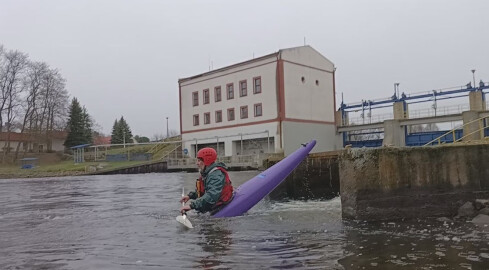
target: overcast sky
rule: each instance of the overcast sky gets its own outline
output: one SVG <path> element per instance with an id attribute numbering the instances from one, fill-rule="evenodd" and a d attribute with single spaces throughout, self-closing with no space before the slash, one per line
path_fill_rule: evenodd
<path id="1" fill-rule="evenodd" d="M 155 134 L 166 134 L 166 117 L 169 117 L 169 129 L 179 130 L 178 79 L 207 72 L 212 61 L 214 69 L 274 52 L 280 49 L 304 45 L 304 40 L 337 66 L 336 78 L 337 100 L 339 105 L 342 92 L 346 103 L 392 96 L 394 82 L 399 82 L 401 91 L 412 93 L 463 85 L 472 80 L 471 69 L 476 69 L 476 80 L 489 81 L 489 0 L 440 0 L 436 1 L 420 0 L 297 1 L 233 1 L 93 0 L 89 1 L 77 0 L 0 0 L 0 43 L 7 49 L 18 50 L 28 54 L 31 60 L 47 62 L 52 68 L 57 68 L 67 80 L 67 89 L 72 97 L 77 97 L 105 132 L 109 135 L 115 119 L 123 115 L 132 129 L 133 134 L 151 137 Z"/>

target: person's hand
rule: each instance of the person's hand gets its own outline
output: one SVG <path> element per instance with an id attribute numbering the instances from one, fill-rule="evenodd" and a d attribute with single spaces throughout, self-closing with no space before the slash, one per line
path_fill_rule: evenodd
<path id="1" fill-rule="evenodd" d="M 183 197 L 182 197 L 180 201 L 181 203 L 185 203 L 190 199 L 189 196 L 185 196 Z"/>
<path id="2" fill-rule="evenodd" d="M 184 214 L 188 211 L 191 210 L 191 207 L 187 205 L 188 206 L 185 206 L 181 207 L 180 211 L 183 215 Z"/>

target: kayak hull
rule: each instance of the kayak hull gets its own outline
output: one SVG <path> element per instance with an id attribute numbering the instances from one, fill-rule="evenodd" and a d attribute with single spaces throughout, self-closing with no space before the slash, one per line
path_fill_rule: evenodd
<path id="1" fill-rule="evenodd" d="M 218 212 L 213 215 L 213 217 L 232 217 L 241 215 L 245 213 L 276 188 L 302 161 L 317 143 L 313 140 L 308 143 L 303 145 L 297 150 L 276 164 L 243 184 L 236 189 L 233 200 Z"/>

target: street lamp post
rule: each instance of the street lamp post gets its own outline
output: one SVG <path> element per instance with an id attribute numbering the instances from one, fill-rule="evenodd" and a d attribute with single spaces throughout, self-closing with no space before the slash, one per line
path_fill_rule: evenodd
<path id="1" fill-rule="evenodd" d="M 168 117 L 166 117 L 166 121 L 167 133 L 167 138 L 169 138 L 169 132 L 168 121 Z"/>
<path id="2" fill-rule="evenodd" d="M 471 71 L 473 74 L 473 88 L 476 88 L 475 79 L 475 71 L 477 70 L 473 69 Z"/>
<path id="3" fill-rule="evenodd" d="M 399 92 L 399 87 L 400 83 L 394 83 L 394 91 L 396 98 L 397 99 L 401 98 L 400 97 Z"/>

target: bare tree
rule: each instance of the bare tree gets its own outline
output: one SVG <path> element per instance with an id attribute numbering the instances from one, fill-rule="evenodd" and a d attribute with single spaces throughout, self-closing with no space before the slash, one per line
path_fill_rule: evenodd
<path id="1" fill-rule="evenodd" d="M 1 161 L 4 161 L 6 155 L 10 149 L 10 141 L 9 134 L 15 129 L 21 133 L 29 135 L 29 141 L 34 141 L 34 149 L 37 150 L 39 143 L 43 143 L 47 145 L 47 150 L 52 150 L 52 132 L 57 131 L 64 130 L 66 123 L 68 103 L 68 93 L 66 89 L 66 81 L 57 69 L 50 69 L 46 63 L 40 62 L 33 62 L 29 60 L 27 55 L 18 51 L 8 51 L 0 44 L 0 132 L 7 131 L 7 136 L 5 146 L 6 151 L 3 151 L 3 156 Z M 15 152 L 15 158 L 17 158 L 22 142 L 18 142 Z"/>
<path id="2" fill-rule="evenodd" d="M 22 53 L 18 51 L 11 51 L 5 52 L 2 46 L 2 50 L 0 52 L 1 63 L 0 70 L 0 132 L 2 131 L 4 122 L 4 116 L 7 110 L 12 109 L 9 105 L 13 97 L 20 87 L 22 72 L 24 71 L 28 61 L 27 59 L 27 55 Z"/>
<path id="3" fill-rule="evenodd" d="M 35 140 L 34 147 L 37 151 L 40 143 L 46 143 L 48 151 L 52 150 L 52 132 L 55 130 L 60 130 L 64 128 L 68 101 L 68 94 L 65 88 L 65 79 L 60 75 L 58 70 L 47 68 L 43 70 L 39 79 L 40 87 L 33 109 L 31 116 L 29 119 L 29 130 Z"/>
<path id="4" fill-rule="evenodd" d="M 5 142 L 2 160 L 4 161 L 7 153 L 10 151 L 10 134 L 12 123 L 16 116 L 16 110 L 19 105 L 20 107 L 19 101 L 21 90 L 21 85 L 22 77 L 28 62 L 28 58 L 27 55 L 18 51 L 9 51 L 7 52 L 3 51 L 1 57 L 4 59 L 1 61 L 2 65 L 0 72 L 0 133 L 3 129 L 5 116 L 7 121 L 7 130 L 6 142 Z"/>
<path id="5" fill-rule="evenodd" d="M 162 141 L 165 137 L 162 133 L 158 134 L 159 133 L 155 133 L 152 137 L 152 140 L 156 142 L 158 141 Z"/>
<path id="6" fill-rule="evenodd" d="M 41 90 L 42 79 L 48 71 L 48 64 L 41 62 L 29 62 L 27 70 L 26 75 L 23 81 L 23 89 L 26 94 L 25 99 L 23 103 L 23 114 L 20 131 L 23 134 L 29 123 L 33 121 L 33 117 L 34 113 L 37 108 L 39 101 L 39 97 Z M 20 147 L 20 142 L 16 148 L 15 155 L 15 159 L 17 159 Z"/>

